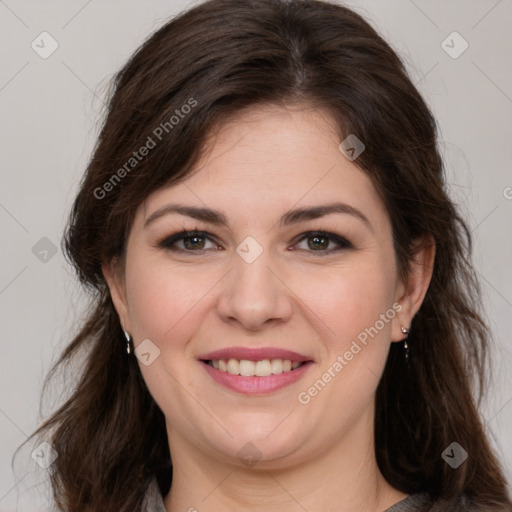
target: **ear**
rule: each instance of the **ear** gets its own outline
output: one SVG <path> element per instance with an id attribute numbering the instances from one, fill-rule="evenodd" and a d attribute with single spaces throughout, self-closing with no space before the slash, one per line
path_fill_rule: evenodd
<path id="1" fill-rule="evenodd" d="M 413 260 L 406 281 L 400 281 L 396 294 L 395 299 L 402 307 L 393 320 L 392 333 L 391 341 L 401 341 L 406 337 L 401 329 L 403 325 L 408 331 L 415 315 L 419 310 L 428 289 L 432 276 L 435 257 L 435 241 L 431 235 L 427 235 L 415 242 Z"/>
<path id="2" fill-rule="evenodd" d="M 102 268 L 102 272 L 110 291 L 111 296 L 123 330 L 131 332 L 128 311 L 126 295 L 126 290 L 123 266 L 118 259 L 112 259 L 111 261 L 103 263 Z"/>

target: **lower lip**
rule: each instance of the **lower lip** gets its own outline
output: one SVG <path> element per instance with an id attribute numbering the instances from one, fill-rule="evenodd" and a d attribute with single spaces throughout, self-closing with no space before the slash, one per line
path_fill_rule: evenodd
<path id="1" fill-rule="evenodd" d="M 309 361 L 294 370 L 275 375 L 260 377 L 258 376 L 248 377 L 237 375 L 233 375 L 227 372 L 221 371 L 214 368 L 204 361 L 200 361 L 207 372 L 216 382 L 230 389 L 243 394 L 250 395 L 258 395 L 271 393 L 279 390 L 299 380 L 309 369 L 313 362 Z"/>

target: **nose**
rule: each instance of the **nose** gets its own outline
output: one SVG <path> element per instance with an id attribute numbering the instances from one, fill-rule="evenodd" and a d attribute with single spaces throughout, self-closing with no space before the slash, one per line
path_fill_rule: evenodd
<path id="1" fill-rule="evenodd" d="M 293 305 L 291 298 L 292 293 L 279 273 L 274 267 L 267 251 L 263 252 L 255 261 L 250 262 L 246 261 L 236 253 L 233 256 L 233 263 L 234 267 L 222 281 L 222 287 L 217 307 L 218 314 L 224 322 L 241 325 L 245 330 L 256 331 L 263 329 L 265 324 L 280 323 L 288 321 L 292 315 Z"/>

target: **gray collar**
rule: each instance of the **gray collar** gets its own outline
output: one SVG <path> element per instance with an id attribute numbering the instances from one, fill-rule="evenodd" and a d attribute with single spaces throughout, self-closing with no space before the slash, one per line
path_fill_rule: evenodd
<path id="1" fill-rule="evenodd" d="M 418 493 L 409 496 L 387 509 L 385 512 L 420 512 L 430 510 L 432 504 L 426 493 Z M 142 508 L 142 512 L 166 512 L 163 500 L 156 478 L 154 478 L 151 482 L 144 497 Z"/>
<path id="2" fill-rule="evenodd" d="M 142 505 L 141 512 L 167 512 L 164 505 L 163 498 L 160 491 L 156 478 L 153 478 L 146 492 Z"/>

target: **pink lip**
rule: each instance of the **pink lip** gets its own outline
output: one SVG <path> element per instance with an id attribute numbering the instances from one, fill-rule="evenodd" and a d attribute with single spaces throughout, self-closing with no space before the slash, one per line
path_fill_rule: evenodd
<path id="1" fill-rule="evenodd" d="M 308 370 L 314 363 L 310 360 L 294 370 L 276 375 L 272 375 L 264 377 L 246 377 L 232 374 L 215 369 L 204 361 L 200 361 L 201 364 L 212 378 L 218 383 L 234 391 L 247 395 L 259 395 L 266 394 L 277 391 L 299 380 Z"/>
<path id="2" fill-rule="evenodd" d="M 232 359 L 258 361 L 266 359 L 277 359 L 290 360 L 293 362 L 304 362 L 311 361 L 311 358 L 295 352 L 283 349 L 268 347 L 255 348 L 237 347 L 228 347 L 230 348 L 220 349 L 200 356 L 197 358 L 204 361 L 213 360 L 227 360 Z"/>

